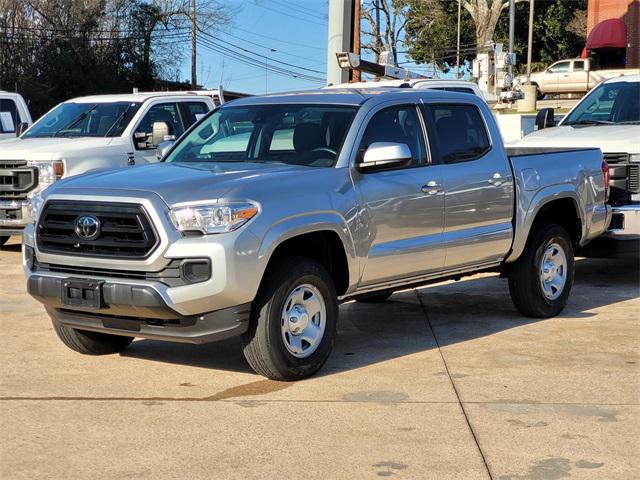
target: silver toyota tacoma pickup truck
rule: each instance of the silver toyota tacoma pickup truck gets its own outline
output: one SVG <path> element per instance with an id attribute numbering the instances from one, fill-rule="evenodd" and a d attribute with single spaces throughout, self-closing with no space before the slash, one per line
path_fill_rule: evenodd
<path id="1" fill-rule="evenodd" d="M 215 110 L 191 128 L 165 155 L 162 163 L 93 173 L 59 181 L 33 199 L 33 222 L 24 233 L 23 257 L 29 293 L 44 304 L 59 337 L 69 348 L 88 355 L 120 352 L 136 337 L 200 344 L 241 334 L 246 358 L 255 371 L 272 379 L 295 380 L 315 374 L 329 356 L 336 334 L 339 303 L 347 300 L 384 301 L 395 290 L 479 272 L 496 271 L 508 278 L 512 301 L 522 314 L 535 317 L 557 316 L 567 302 L 574 276 L 574 249 L 605 231 L 612 215 L 607 204 L 607 166 L 598 148 L 567 151 L 505 150 L 495 122 L 485 102 L 471 94 L 403 89 L 358 90 L 350 89 L 291 93 L 242 99 Z"/>

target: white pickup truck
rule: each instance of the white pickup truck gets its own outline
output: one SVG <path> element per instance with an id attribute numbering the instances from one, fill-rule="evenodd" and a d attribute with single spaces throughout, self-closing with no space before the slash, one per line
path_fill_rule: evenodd
<path id="1" fill-rule="evenodd" d="M 542 99 L 546 94 L 563 93 L 586 93 L 601 82 L 605 80 L 623 75 L 640 74 L 640 69 L 620 69 L 592 70 L 591 59 L 576 58 L 557 61 L 542 72 L 532 73 L 530 79 L 532 84 L 536 85 L 538 99 Z M 526 74 L 516 77 L 514 88 L 518 90 L 526 81 Z"/>
<path id="2" fill-rule="evenodd" d="M 16 137 L 17 133 L 26 130 L 33 122 L 27 104 L 24 99 L 20 94 L 3 91 L 0 91 L 0 140 Z"/>
<path id="3" fill-rule="evenodd" d="M 553 109 L 544 109 L 540 111 L 536 122 L 539 130 L 509 146 L 551 148 L 555 147 L 570 148 L 596 147 L 601 149 L 609 166 L 611 191 L 608 203 L 612 206 L 613 216 L 609 228 L 602 237 L 591 243 L 588 249 L 581 253 L 590 256 L 607 257 L 636 256 L 640 250 L 640 75 L 624 76 L 602 82 L 578 103 L 556 127 L 553 121 Z"/>
<path id="4" fill-rule="evenodd" d="M 21 233 L 25 225 L 30 222 L 30 206 L 33 195 L 60 179 L 94 170 L 157 162 L 156 147 L 163 141 L 177 138 L 202 116 L 214 108 L 212 97 L 193 93 L 135 93 L 127 94 L 91 96 L 74 99 L 61 103 L 42 117 L 19 137 L 0 143 L 0 245 L 4 244 L 11 235 Z"/>

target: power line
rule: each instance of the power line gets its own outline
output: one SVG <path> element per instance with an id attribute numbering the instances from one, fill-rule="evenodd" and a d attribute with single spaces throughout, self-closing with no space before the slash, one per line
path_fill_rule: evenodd
<path id="1" fill-rule="evenodd" d="M 275 62 L 283 65 L 314 73 L 318 73 L 324 75 L 326 74 L 326 72 L 314 69 L 308 68 L 285 62 L 276 59 L 254 52 L 243 47 L 230 42 L 226 41 L 215 36 L 202 31 L 200 31 L 201 34 L 214 40 L 231 46 L 232 47 L 253 55 L 260 57 L 269 61 Z"/>
<path id="2" fill-rule="evenodd" d="M 255 1 L 252 1 L 253 4 L 259 7 L 288 17 L 309 23 L 325 27 L 327 26 L 327 22 L 321 23 L 302 17 L 296 16 L 289 13 L 285 12 L 269 7 L 267 7 Z"/>
<path id="3" fill-rule="evenodd" d="M 289 41 L 268 36 L 238 27 L 235 28 L 235 29 L 242 32 L 256 36 L 268 39 L 274 41 L 282 43 L 310 49 L 321 50 L 326 50 L 326 47 L 319 47 L 306 44 L 301 44 L 303 43 Z"/>

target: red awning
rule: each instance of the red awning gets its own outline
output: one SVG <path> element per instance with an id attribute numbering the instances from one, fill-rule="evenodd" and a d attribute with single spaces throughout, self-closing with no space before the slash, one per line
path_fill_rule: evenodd
<path id="1" fill-rule="evenodd" d="M 627 25 L 620 19 L 608 19 L 597 24 L 592 30 L 587 39 L 586 47 L 587 49 L 612 48 L 626 48 L 627 44 Z"/>

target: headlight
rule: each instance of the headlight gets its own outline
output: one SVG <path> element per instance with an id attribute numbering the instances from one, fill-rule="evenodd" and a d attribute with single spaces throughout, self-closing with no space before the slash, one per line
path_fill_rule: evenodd
<path id="1" fill-rule="evenodd" d="M 62 160 L 56 160 L 52 161 L 29 161 L 27 166 L 37 167 L 39 172 L 39 185 L 50 185 L 60 178 L 61 178 L 64 172 L 64 165 Z"/>
<path id="2" fill-rule="evenodd" d="M 199 231 L 205 234 L 211 234 L 229 232 L 238 228 L 247 222 L 256 215 L 259 211 L 258 205 L 251 202 L 233 202 L 231 203 L 222 203 L 207 205 L 199 205 L 179 207 L 171 209 L 170 214 L 171 221 L 179 231 Z"/>
<path id="3" fill-rule="evenodd" d="M 632 162 L 640 162 L 640 154 L 631 154 L 629 157 L 629 161 Z"/>
<path id="4" fill-rule="evenodd" d="M 44 200 L 42 196 L 42 191 L 36 193 L 31 197 L 30 202 L 30 211 L 31 217 L 34 223 L 38 222 L 37 221 L 43 205 L 44 204 Z"/>

